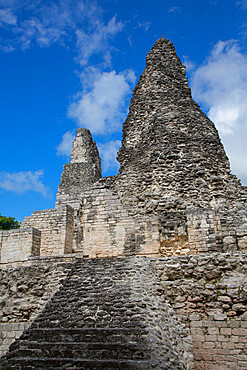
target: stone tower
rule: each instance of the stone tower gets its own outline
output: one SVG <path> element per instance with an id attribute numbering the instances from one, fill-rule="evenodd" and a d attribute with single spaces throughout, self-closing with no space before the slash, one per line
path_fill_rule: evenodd
<path id="1" fill-rule="evenodd" d="M 233 199 L 242 192 L 238 179 L 230 173 L 230 165 L 217 131 L 214 125 L 193 100 L 186 76 L 186 71 L 177 55 L 173 44 L 168 40 L 161 38 L 156 42 L 146 58 L 146 67 L 133 93 L 128 116 L 123 126 L 123 139 L 122 146 L 118 154 L 118 159 L 120 163 L 119 180 L 126 175 L 131 179 L 133 194 L 149 194 L 160 193 L 161 197 L 164 190 L 172 196 L 181 197 L 188 202 L 202 206 L 208 206 L 211 201 L 227 197 Z"/>
<path id="2" fill-rule="evenodd" d="M 77 131 L 76 137 L 73 143 L 71 155 L 71 162 L 65 165 L 61 178 L 61 183 L 58 188 L 56 207 L 64 203 L 68 204 L 77 209 L 81 200 L 85 190 L 89 188 L 94 183 L 101 178 L 101 161 L 97 147 L 95 142 L 93 141 L 92 136 L 89 130 L 84 128 L 79 128 Z"/>
<path id="3" fill-rule="evenodd" d="M 214 125 L 193 100 L 186 76 L 186 70 L 177 55 L 173 44 L 168 40 L 161 38 L 156 42 L 146 58 L 146 67 L 134 90 L 130 105 L 128 117 L 123 125 L 123 142 L 118 154 L 120 165 L 119 174 L 116 181 L 122 201 L 129 210 L 141 214 L 153 213 L 158 215 L 160 221 L 161 237 L 165 249 L 175 242 L 184 243 L 187 238 L 189 228 L 197 222 L 209 225 L 207 232 L 203 234 L 203 239 L 207 238 L 208 245 L 212 244 L 214 249 L 229 248 L 236 249 L 238 244 L 236 234 L 242 232 L 242 225 L 246 223 L 246 203 L 247 195 L 246 188 L 241 186 L 239 181 L 230 171 L 230 165 L 217 131 Z M 197 234 L 197 245 L 203 241 Z M 213 224 L 209 219 L 215 219 Z M 241 209 L 241 216 L 237 210 Z"/>
<path id="4" fill-rule="evenodd" d="M 101 161 L 97 147 L 95 142 L 93 141 L 92 136 L 89 130 L 84 128 L 79 128 L 77 131 L 76 137 L 73 143 L 71 154 L 71 162 L 65 165 L 63 171 L 61 178 L 61 182 L 58 188 L 56 203 L 56 209 L 66 204 L 74 208 L 74 234 L 73 241 L 74 249 L 79 247 L 83 238 L 83 229 L 81 225 L 81 208 L 85 191 L 89 188 L 98 180 L 102 177 L 101 172 Z"/>

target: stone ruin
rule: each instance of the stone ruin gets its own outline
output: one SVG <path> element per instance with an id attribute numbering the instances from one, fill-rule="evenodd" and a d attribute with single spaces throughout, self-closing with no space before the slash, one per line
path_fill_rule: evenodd
<path id="1" fill-rule="evenodd" d="M 3 361 L 3 366 L 45 366 L 52 357 L 51 367 L 109 368 L 206 369 L 247 369 L 247 348 L 246 344 L 247 324 L 246 304 L 247 300 L 246 255 L 247 243 L 247 188 L 231 173 L 229 162 L 215 126 L 192 99 L 185 68 L 178 57 L 172 43 L 162 37 L 156 42 L 146 58 L 146 67 L 133 92 L 128 116 L 123 125 L 123 140 L 117 159 L 121 166 L 116 176 L 102 178 L 99 152 L 88 129 L 79 128 L 71 151 L 71 162 L 64 166 L 54 209 L 38 211 L 25 218 L 19 230 L 0 232 L 0 251 L 3 281 L 8 281 L 1 290 L 5 297 L 2 302 L 3 313 L 0 319 L 2 330 L 2 355 L 6 352 L 10 343 L 21 335 L 20 339 L 13 343 Z M 63 349 L 61 343 L 71 341 L 81 343 L 85 334 L 92 343 L 101 342 L 100 356 L 96 355 L 96 348 L 70 351 Z M 47 287 L 41 286 L 41 298 L 31 291 L 25 273 L 40 277 Z M 136 347 L 130 348 L 117 347 L 111 336 L 115 329 L 126 345 L 131 339 Z M 102 335 L 109 338 L 110 348 L 102 344 Z M 29 307 L 25 309 L 24 297 L 28 297 Z M 6 301 L 13 311 L 6 309 Z M 13 307 L 13 300 L 19 309 Z M 11 284 L 16 286 L 13 292 Z M 56 345 L 53 349 L 52 340 Z"/>

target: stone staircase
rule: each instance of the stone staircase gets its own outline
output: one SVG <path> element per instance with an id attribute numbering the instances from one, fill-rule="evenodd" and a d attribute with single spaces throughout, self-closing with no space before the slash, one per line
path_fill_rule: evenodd
<path id="1" fill-rule="evenodd" d="M 61 368 L 102 369 L 150 369 L 154 367 L 165 369 L 184 369 L 184 363 L 167 339 L 167 348 L 166 352 L 158 342 L 163 340 L 160 332 L 156 334 L 152 332 L 146 316 L 149 316 L 151 304 L 155 305 L 154 311 L 157 311 L 157 306 L 149 296 L 153 283 L 147 272 L 149 268 L 146 258 L 103 258 L 101 259 L 79 260 L 73 267 L 63 285 L 48 303 L 43 311 L 17 341 L 11 345 L 9 351 L 0 361 L 0 368 L 5 369 L 22 368 L 20 369 L 44 368 L 48 369 Z M 158 324 L 157 317 L 154 316 L 157 331 Z"/>
<path id="2" fill-rule="evenodd" d="M 45 368 L 64 367 L 68 368 L 78 367 L 82 369 L 122 368 L 131 369 L 139 368 L 148 370 L 149 366 L 148 356 L 141 344 L 138 343 L 138 331 L 119 329 L 103 329 L 99 328 L 85 329 L 51 329 L 38 329 L 29 331 L 25 341 L 25 334 L 21 341 L 12 346 L 8 358 L 8 364 L 12 367 L 17 365 L 24 367 L 28 366 Z M 129 338 L 129 342 L 125 341 Z"/>

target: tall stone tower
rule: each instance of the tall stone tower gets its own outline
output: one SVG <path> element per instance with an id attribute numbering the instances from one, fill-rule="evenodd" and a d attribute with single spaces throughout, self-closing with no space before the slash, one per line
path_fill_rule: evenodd
<path id="1" fill-rule="evenodd" d="M 161 237 L 165 250 L 173 242 L 186 240 L 186 236 L 190 227 L 194 228 L 193 224 L 205 222 L 208 227 L 207 233 L 202 233 L 203 237 L 196 236 L 197 244 L 202 243 L 202 239 L 215 250 L 226 248 L 236 249 L 238 246 L 236 234 L 247 221 L 246 203 L 247 195 L 246 188 L 241 186 L 240 182 L 230 171 L 230 165 L 217 131 L 214 125 L 193 100 L 186 76 L 186 70 L 177 55 L 173 44 L 168 40 L 161 38 L 156 42 L 146 58 L 146 67 L 133 92 L 133 97 L 130 104 L 128 117 L 123 125 L 123 142 L 118 154 L 120 168 L 116 183 L 123 202 L 130 212 L 137 214 L 157 214 L 160 221 Z M 215 219 L 213 223 L 209 220 Z"/>
<path id="2" fill-rule="evenodd" d="M 146 67 L 133 93 L 133 97 L 130 104 L 129 114 L 123 126 L 123 139 L 122 146 L 118 154 L 120 165 L 119 177 L 120 181 L 126 174 L 133 184 L 131 190 L 133 194 L 141 194 L 153 196 L 154 193 L 158 193 L 162 196 L 163 191 L 173 196 L 181 197 L 188 202 L 202 206 L 209 205 L 212 200 L 216 201 L 220 198 L 228 197 L 232 199 L 241 193 L 238 180 L 230 172 L 230 165 L 217 131 L 214 125 L 193 100 L 186 76 L 186 71 L 177 55 L 173 44 L 168 40 L 161 38 L 156 42 L 146 58 Z"/>
<path id="3" fill-rule="evenodd" d="M 65 165 L 63 171 L 61 178 L 61 182 L 58 188 L 56 203 L 56 208 L 66 205 L 64 204 L 71 206 L 74 210 L 74 222 L 73 251 L 77 248 L 78 249 L 83 239 L 83 228 L 81 224 L 82 208 L 83 199 L 85 191 L 91 187 L 94 183 L 102 177 L 101 172 L 101 161 L 97 147 L 95 142 L 93 141 L 92 136 L 89 130 L 84 128 L 79 128 L 77 131 L 76 137 L 73 143 L 71 154 L 71 162 Z"/>

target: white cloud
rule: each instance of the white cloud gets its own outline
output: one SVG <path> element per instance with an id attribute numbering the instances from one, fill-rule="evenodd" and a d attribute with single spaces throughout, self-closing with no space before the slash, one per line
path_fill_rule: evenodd
<path id="1" fill-rule="evenodd" d="M 9 31 L 4 38 L 0 38 L 0 49 L 6 52 L 10 52 L 19 48 L 24 50 L 36 45 L 43 47 L 48 47 L 55 43 L 68 47 L 71 47 L 71 42 L 76 44 L 77 61 L 83 66 L 87 65 L 91 56 L 95 54 L 100 54 L 103 58 L 103 65 L 111 65 L 111 49 L 110 40 L 119 32 L 123 29 L 124 25 L 121 21 L 117 21 L 116 16 L 113 16 L 106 24 L 102 20 L 102 9 L 97 5 L 96 1 L 74 0 L 71 2 L 67 0 L 63 0 L 44 2 L 37 0 L 23 0 L 20 2 L 14 0 L 0 1 L 0 25 Z M 146 23 L 145 27 L 149 27 Z"/>
<path id="2" fill-rule="evenodd" d="M 36 44 L 42 47 L 49 46 L 53 43 L 58 42 L 63 45 L 66 40 L 70 40 L 71 36 L 77 34 L 75 32 L 86 25 L 97 23 L 102 12 L 100 7 L 96 6 L 96 1 L 89 2 L 81 0 L 75 0 L 71 2 L 64 0 L 46 2 L 42 2 L 38 0 L 27 0 L 17 1 L 12 0 L 8 1 L 0 1 L 0 26 L 4 27 L 8 29 L 8 34 L 5 38 L 0 40 L 0 48 L 5 51 L 10 51 L 19 48 L 26 49 Z"/>
<path id="3" fill-rule="evenodd" d="M 60 144 L 58 145 L 57 150 L 57 156 L 63 156 L 70 157 L 71 153 L 72 145 L 75 138 L 75 132 L 73 131 L 68 131 L 62 136 L 62 140 Z"/>
<path id="4" fill-rule="evenodd" d="M 235 148 L 235 151 L 231 150 L 231 143 L 229 143 L 229 152 L 231 156 L 230 158 L 231 166 L 232 169 L 234 174 L 236 174 L 241 180 L 242 184 L 246 185 L 247 187 L 247 169 L 246 171 L 247 163 L 247 152 L 245 153 L 241 150 L 241 146 L 240 148 Z M 246 137 L 247 131 L 246 133 L 245 131 L 245 139 Z"/>
<path id="5" fill-rule="evenodd" d="M 103 172 L 106 172 L 110 170 L 114 171 L 118 169 L 119 168 L 119 164 L 116 159 L 118 151 L 121 145 L 121 141 L 119 140 L 112 140 L 104 144 L 100 143 L 97 144 L 102 162 Z"/>
<path id="6" fill-rule="evenodd" d="M 22 49 L 26 49 L 30 47 L 34 40 L 39 46 L 44 47 L 50 46 L 51 44 L 62 40 L 66 33 L 61 29 L 54 27 L 50 27 L 43 24 L 39 19 L 33 18 L 23 22 L 21 25 L 21 28 L 18 29 L 21 34 L 19 38 L 19 42 L 21 45 Z"/>
<path id="7" fill-rule="evenodd" d="M 14 172 L 12 173 L 4 172 L 0 172 L 0 188 L 17 193 L 24 193 L 28 191 L 34 191 L 39 193 L 46 197 L 50 195 L 49 192 L 49 188 L 44 185 L 41 179 L 42 179 L 44 173 L 43 169 L 35 172 L 29 171 Z"/>
<path id="8" fill-rule="evenodd" d="M 148 31 L 150 27 L 151 23 L 152 22 L 146 21 L 144 21 L 140 22 L 142 21 L 137 21 L 137 26 L 134 28 L 142 28 L 146 31 Z"/>
<path id="9" fill-rule="evenodd" d="M 232 40 L 224 42 L 220 40 L 215 46 L 205 64 L 201 66 L 193 73 L 191 83 L 193 94 L 195 98 L 205 105 L 209 112 L 210 118 L 216 123 L 219 130 L 222 134 L 231 134 L 245 124 L 246 120 L 247 106 L 246 102 L 247 94 L 247 56 L 242 54 L 236 42 Z"/>
<path id="10" fill-rule="evenodd" d="M 94 27 L 94 31 L 90 33 L 85 33 L 84 29 L 78 29 L 76 33 L 77 35 L 77 44 L 79 51 L 78 60 L 81 65 L 86 65 L 89 59 L 93 54 L 101 52 L 106 53 L 107 58 L 109 59 L 109 50 L 110 46 L 108 40 L 117 33 L 123 29 L 123 23 L 117 21 L 115 16 L 109 20 L 109 22 L 105 25 L 97 20 Z"/>
<path id="11" fill-rule="evenodd" d="M 186 67 L 187 74 L 188 73 L 189 73 L 193 71 L 196 67 L 196 65 L 192 59 L 191 61 L 191 58 L 185 55 L 183 57 L 183 63 Z"/>
<path id="12" fill-rule="evenodd" d="M 192 73 L 191 84 L 193 95 L 196 101 L 199 101 L 208 112 L 209 117 L 216 125 L 219 131 L 231 162 L 233 172 L 242 177 L 247 177 L 247 165 L 244 170 L 240 158 L 245 159 L 247 155 L 246 143 L 247 131 L 247 72 L 247 55 L 242 53 L 236 41 L 230 40 L 225 42 L 220 41 L 216 44 L 206 62 Z"/>
<path id="13" fill-rule="evenodd" d="M 101 72 L 97 69 L 91 68 L 84 74 L 82 74 L 82 79 L 83 91 L 79 95 L 74 103 L 70 105 L 68 114 L 71 118 L 75 119 L 79 127 L 84 127 L 90 129 L 92 133 L 99 134 L 106 134 L 112 132 L 116 132 L 120 130 L 121 124 L 127 113 L 127 99 L 131 92 L 131 88 L 136 79 L 133 70 L 127 70 L 117 74 L 115 71 L 107 72 Z"/>
<path id="14" fill-rule="evenodd" d="M 4 24 L 9 25 L 16 25 L 17 19 L 15 15 L 14 15 L 10 9 L 0 9 L 0 26 L 3 26 Z"/>

